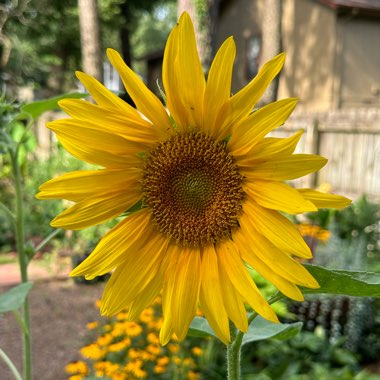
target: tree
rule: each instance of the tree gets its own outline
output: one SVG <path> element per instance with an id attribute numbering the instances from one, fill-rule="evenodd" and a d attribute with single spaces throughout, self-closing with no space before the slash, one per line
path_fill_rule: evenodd
<path id="1" fill-rule="evenodd" d="M 102 67 L 102 58 L 100 36 L 99 20 L 98 9 L 96 0 L 78 0 L 79 12 L 82 59 L 82 63 L 83 69 L 87 74 L 91 75 L 100 81 L 102 81 L 103 72 Z"/>
<path id="2" fill-rule="evenodd" d="M 265 0 L 264 13 L 262 27 L 262 45 L 261 62 L 265 63 L 266 62 L 281 52 L 281 28 L 282 6 L 282 0 Z M 270 85 L 262 98 L 260 103 L 265 104 L 275 101 L 277 98 L 278 82 L 278 76 Z"/>

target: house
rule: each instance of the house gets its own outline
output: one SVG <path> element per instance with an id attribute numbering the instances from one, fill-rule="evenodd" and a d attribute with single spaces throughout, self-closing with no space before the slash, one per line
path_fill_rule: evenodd
<path id="1" fill-rule="evenodd" d="M 380 0 L 283 0 L 281 21 L 282 49 L 287 55 L 286 63 L 280 77 L 278 93 L 279 98 L 292 97 L 296 96 L 301 99 L 298 110 L 317 111 L 325 111 L 346 108 L 373 107 L 380 106 Z M 228 36 L 233 35 L 237 45 L 237 56 L 233 81 L 233 90 L 236 91 L 247 83 L 260 65 L 260 55 L 262 39 L 262 23 L 266 0 L 221 0 L 220 5 L 217 35 L 218 45 Z"/>

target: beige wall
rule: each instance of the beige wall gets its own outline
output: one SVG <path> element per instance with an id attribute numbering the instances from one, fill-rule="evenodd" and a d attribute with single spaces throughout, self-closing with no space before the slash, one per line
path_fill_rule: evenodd
<path id="1" fill-rule="evenodd" d="M 363 106 L 380 106 L 380 21 L 376 20 L 355 18 L 343 18 L 339 20 L 339 28 L 342 32 L 340 36 L 345 53 L 342 57 L 341 70 L 340 70 L 342 78 L 340 90 L 340 106 L 343 108 Z"/>
<path id="2" fill-rule="evenodd" d="M 282 36 L 283 48 L 287 55 L 285 66 L 280 77 L 278 98 L 293 97 L 300 97 L 300 102 L 297 109 L 301 111 L 323 111 L 354 107 L 369 107 L 380 106 L 380 18 L 361 18 L 355 13 L 340 15 L 334 10 L 313 0 L 283 0 Z M 264 9 L 265 0 L 231 0 L 224 3 L 218 26 L 218 42 L 219 46 L 228 36 L 234 35 L 237 48 L 237 54 L 234 71 L 232 91 L 235 92 L 247 84 L 251 78 L 247 77 L 246 56 L 248 39 L 253 36 L 260 35 Z"/>
<path id="3" fill-rule="evenodd" d="M 286 64 L 281 76 L 279 90 L 279 98 L 293 96 L 301 98 L 298 109 L 317 110 L 326 110 L 332 107 L 335 97 L 334 82 L 334 59 L 336 47 L 336 29 L 334 12 L 328 8 L 317 3 L 306 0 L 284 0 L 282 25 L 283 31 L 283 49 L 287 55 Z"/>

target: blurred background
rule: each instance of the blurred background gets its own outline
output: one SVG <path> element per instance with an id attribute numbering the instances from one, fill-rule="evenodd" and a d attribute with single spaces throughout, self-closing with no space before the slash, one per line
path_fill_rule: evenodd
<path id="1" fill-rule="evenodd" d="M 314 215 L 303 215 L 294 220 L 314 253 L 313 263 L 336 269 L 380 271 L 380 0 L 0 0 L 0 74 L 2 116 L 10 103 L 15 111 L 24 104 L 70 92 L 84 92 L 73 73 L 78 69 L 90 74 L 131 103 L 116 72 L 106 59 L 105 50 L 109 47 L 116 49 L 152 90 L 160 97 L 162 59 L 167 35 L 185 9 L 194 21 L 199 52 L 206 76 L 216 50 L 226 38 L 233 34 L 237 49 L 232 88 L 234 93 L 248 83 L 268 59 L 283 51 L 287 54 L 285 67 L 261 100 L 260 105 L 287 97 L 298 97 L 300 101 L 294 114 L 284 126 L 271 135 L 285 138 L 301 128 L 305 131 L 296 152 L 321 154 L 330 160 L 320 172 L 293 182 L 296 186 L 317 187 L 322 191 L 339 193 L 354 199 L 353 206 L 338 212 L 322 210 Z M 258 342 L 244 350 L 245 379 L 380 379 L 380 303 L 370 298 L 314 296 L 301 303 L 284 303 L 276 306 L 284 322 L 304 322 L 301 334 L 294 339 Z M 108 323 L 100 320 L 94 302 L 101 294 L 103 278 L 89 284 L 81 278 L 76 285 L 66 278 L 69 271 L 88 254 L 101 237 L 115 221 L 82 231 L 61 231 L 30 265 L 31 278 L 37 281 L 32 294 L 32 328 L 36 327 L 34 343 L 35 379 L 66 379 L 64 364 L 83 359 L 80 348 L 104 335 L 104 331 L 86 327 L 87 322 Z M 90 168 L 66 153 L 45 126 L 47 121 L 64 117 L 60 111 L 49 111 L 37 119 L 21 154 L 25 193 L 26 235 L 34 247 L 53 230 L 48 224 L 66 205 L 59 201 L 38 201 L 33 198 L 40 183 L 68 171 Z M 223 347 L 216 342 L 198 340 L 190 343 L 185 352 L 193 352 L 191 366 L 178 378 L 225 379 Z M 14 237 L 10 223 L 0 210 L 0 291 L 19 282 Z M 21 354 L 17 326 L 7 314 L 0 321 L 0 347 L 7 347 L 11 358 L 20 363 Z M 5 156 L 0 156 L 0 201 L 12 208 L 14 195 L 9 163 Z M 173 378 L 168 364 L 163 373 L 148 372 L 147 378 Z M 275 290 L 256 274 L 251 272 L 266 295 Z M 13 121 L 12 134 L 16 140 L 25 127 L 22 121 Z M 123 347 L 123 353 L 114 360 L 127 364 L 129 348 Z M 138 336 L 143 347 L 149 333 L 143 329 Z M 0 379 L 8 380 L 8 371 L 0 364 Z M 84 356 L 89 365 L 106 359 Z M 176 354 L 174 348 L 169 357 L 169 364 Z M 103 375 L 105 379 L 117 377 Z"/>

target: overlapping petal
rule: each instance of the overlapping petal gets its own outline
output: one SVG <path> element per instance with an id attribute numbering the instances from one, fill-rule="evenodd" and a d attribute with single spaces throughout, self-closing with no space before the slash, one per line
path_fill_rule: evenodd
<path id="1" fill-rule="evenodd" d="M 246 86 L 228 100 L 224 105 L 218 115 L 216 124 L 219 125 L 221 136 L 224 137 L 230 135 L 232 129 L 243 120 L 252 112 L 255 105 L 271 82 L 277 75 L 283 66 L 285 59 L 285 54 L 281 53 L 265 64 L 263 66 L 256 77 Z"/>
<path id="2" fill-rule="evenodd" d="M 239 167 L 246 167 L 251 168 L 260 164 L 275 159 L 273 158 L 279 159 L 291 156 L 294 152 L 297 145 L 303 133 L 303 129 L 293 135 L 287 138 L 275 138 L 271 137 L 265 138 L 255 145 L 250 152 L 245 155 L 238 158 L 237 160 Z"/>
<path id="3" fill-rule="evenodd" d="M 139 194 L 135 192 L 117 191 L 119 192 L 113 192 L 101 193 L 89 198 L 85 198 L 67 209 L 54 218 L 50 225 L 54 227 L 76 230 L 99 224 L 118 216 L 125 211 L 134 205 L 140 198 Z"/>
<path id="4" fill-rule="evenodd" d="M 288 157 L 283 157 L 279 158 L 276 156 L 272 159 L 262 163 L 250 169 L 242 168 L 242 173 L 251 180 L 258 179 L 280 181 L 285 181 L 295 179 L 317 171 L 327 164 L 327 159 L 318 155 L 304 154 L 295 154 Z"/>
<path id="5" fill-rule="evenodd" d="M 146 146 L 156 143 L 160 137 L 164 137 L 160 133 L 160 129 L 156 128 L 148 121 L 140 117 L 140 115 L 132 116 L 114 109 L 99 106 L 82 100 L 74 99 L 66 99 L 59 102 L 60 107 L 69 115 L 74 118 L 88 122 L 94 126 L 101 130 L 106 130 L 115 134 L 123 137 L 128 140 L 143 144 Z"/>
<path id="6" fill-rule="evenodd" d="M 343 196 L 332 194 L 323 193 L 309 188 L 297 189 L 297 191 L 306 199 L 312 202 L 316 207 L 321 208 L 328 208 L 341 209 L 346 207 L 351 204 L 351 200 Z"/>
<path id="7" fill-rule="evenodd" d="M 201 280 L 200 271 L 201 273 L 201 261 L 199 249 L 176 247 L 172 261 L 172 265 L 168 269 L 167 276 L 163 291 L 165 299 L 164 303 L 171 305 L 164 312 L 165 319 L 169 316 L 171 320 L 173 330 L 179 340 L 183 340 L 187 333 L 190 324 L 195 315 L 199 299 L 199 295 Z"/>
<path id="8" fill-rule="evenodd" d="M 217 138 L 220 137 L 220 130 L 219 125 L 216 124 L 216 118 L 225 102 L 230 98 L 231 92 L 232 69 L 236 53 L 236 47 L 233 39 L 231 36 L 222 44 L 215 57 L 210 68 L 208 75 L 204 99 L 204 111 L 203 128 L 208 131 Z"/>
<path id="9" fill-rule="evenodd" d="M 163 81 L 167 96 L 169 110 L 173 114 L 176 124 L 183 128 L 202 126 L 203 110 L 203 101 L 206 85 L 203 71 L 198 54 L 195 38 L 194 28 L 188 13 L 183 13 L 178 24 L 169 38 L 168 45 L 165 51 L 165 55 L 163 65 Z M 177 96 L 178 100 L 172 99 Z M 178 116 L 178 121 L 175 117 Z"/>
<path id="10" fill-rule="evenodd" d="M 132 117 L 137 117 L 139 112 L 131 106 L 109 90 L 93 77 L 77 70 L 76 75 L 77 77 L 88 91 L 97 104 L 104 107 L 116 109 L 121 110 Z"/>
<path id="11" fill-rule="evenodd" d="M 235 129 L 228 143 L 229 151 L 235 156 L 239 156 L 244 155 L 248 152 L 265 136 L 271 131 L 282 125 L 288 118 L 293 111 L 299 99 L 290 98 L 271 103 L 254 112 Z"/>
<path id="12" fill-rule="evenodd" d="M 220 277 L 218 267 L 218 258 L 216 254 L 214 246 L 211 245 L 203 250 L 201 270 L 201 280 L 202 284 L 200 294 L 200 303 L 203 312 L 211 326 L 216 333 L 226 345 L 230 342 L 229 322 L 227 313 L 224 304 L 224 296 L 222 292 Z"/>
<path id="13" fill-rule="evenodd" d="M 146 210 L 142 210 L 131 215 L 126 218 L 118 224 L 103 237 L 94 250 L 85 260 L 70 273 L 70 276 L 81 276 L 85 275 L 89 279 L 105 274 L 112 270 L 118 265 L 125 261 L 131 264 L 135 258 L 134 256 L 144 242 L 142 238 L 152 232 L 150 227 L 149 229 L 150 215 Z"/>
<path id="14" fill-rule="evenodd" d="M 139 180 L 141 176 L 141 168 L 128 167 L 121 169 L 83 170 L 67 173 L 61 176 L 48 181 L 39 187 L 40 192 L 35 196 L 39 199 L 64 199 L 77 202 L 90 197 L 96 196 L 96 194 L 111 192 L 116 190 L 123 191 L 127 188 L 138 191 L 139 184 Z"/>
<path id="15" fill-rule="evenodd" d="M 266 208 L 277 210 L 292 214 L 297 214 L 307 212 L 318 211 L 317 207 L 310 201 L 306 200 L 302 195 L 290 186 L 282 182 L 268 181 L 258 179 L 251 182 L 246 182 L 245 188 L 249 195 L 260 205 Z"/>
<path id="16" fill-rule="evenodd" d="M 143 82 L 124 62 L 119 53 L 112 49 L 107 49 L 107 55 L 110 61 L 119 73 L 126 89 L 136 105 L 138 110 L 140 110 L 155 126 L 157 128 L 161 129 L 162 133 L 171 131 L 172 126 L 169 117 L 161 102 L 153 92 L 147 88 Z"/>

